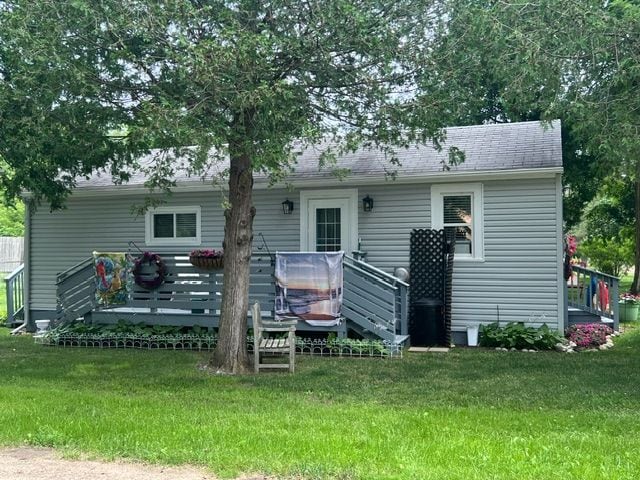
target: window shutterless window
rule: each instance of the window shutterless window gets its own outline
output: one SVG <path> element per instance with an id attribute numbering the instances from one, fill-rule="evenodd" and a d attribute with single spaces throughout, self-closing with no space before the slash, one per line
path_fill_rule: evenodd
<path id="1" fill-rule="evenodd" d="M 199 206 L 192 207 L 159 207 L 148 211 L 146 217 L 146 228 L 145 239 L 147 245 L 200 245 L 201 241 L 201 211 Z"/>
<path id="2" fill-rule="evenodd" d="M 483 239 L 483 207 L 482 184 L 452 184 L 450 185 L 432 185 L 431 190 L 432 216 L 432 228 L 439 229 L 444 229 L 448 237 L 453 239 L 455 244 L 455 258 L 475 259 L 482 260 L 484 256 Z"/>

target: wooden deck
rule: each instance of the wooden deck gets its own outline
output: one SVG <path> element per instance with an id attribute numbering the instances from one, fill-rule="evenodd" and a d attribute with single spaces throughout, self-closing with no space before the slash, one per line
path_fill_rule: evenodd
<path id="1" fill-rule="evenodd" d="M 214 330 L 219 325 L 223 280 L 223 270 L 206 270 L 192 266 L 185 254 L 162 254 L 167 270 L 166 281 L 156 290 L 147 290 L 133 283 L 129 298 L 125 304 L 104 306 L 96 304 L 93 263 L 92 259 L 87 259 L 59 275 L 57 283 L 58 308 L 57 323 L 80 318 L 97 323 L 116 323 L 119 319 L 156 325 L 199 326 Z M 408 285 L 368 264 L 347 258 L 344 265 L 343 315 L 344 319 L 339 325 L 313 326 L 300 320 L 296 328 L 298 332 L 334 332 L 341 337 L 346 335 L 348 327 L 369 338 L 378 338 L 394 343 L 401 343 L 407 339 Z M 253 255 L 251 263 L 249 297 L 249 305 L 259 301 L 264 319 L 273 318 L 275 298 L 274 267 L 270 255 Z"/>

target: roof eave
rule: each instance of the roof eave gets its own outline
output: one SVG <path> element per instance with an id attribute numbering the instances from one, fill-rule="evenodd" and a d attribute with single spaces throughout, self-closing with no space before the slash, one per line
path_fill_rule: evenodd
<path id="1" fill-rule="evenodd" d="M 286 182 L 270 185 L 267 179 L 263 177 L 255 178 L 254 189 L 259 190 L 270 188 L 284 188 L 288 186 L 298 189 L 316 187 L 321 187 L 371 185 L 423 183 L 439 183 L 509 179 L 540 178 L 551 178 L 563 172 L 563 167 L 543 167 L 505 170 L 463 171 L 451 171 L 411 173 L 401 173 L 394 179 L 387 178 L 384 174 L 356 175 L 348 175 L 342 179 L 331 176 L 315 176 L 295 178 L 291 178 Z M 74 197 L 85 196 L 135 194 L 150 194 L 149 189 L 141 185 L 124 185 L 117 185 L 85 186 L 76 188 L 73 192 Z M 172 189 L 172 192 L 194 192 L 211 191 L 213 186 L 209 183 L 198 180 L 194 181 L 182 182 Z M 220 184 L 216 188 L 221 188 Z M 222 188 L 226 188 L 226 184 Z"/>

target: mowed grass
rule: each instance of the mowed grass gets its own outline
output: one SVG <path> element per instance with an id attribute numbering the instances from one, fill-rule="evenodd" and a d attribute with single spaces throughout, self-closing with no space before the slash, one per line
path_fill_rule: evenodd
<path id="1" fill-rule="evenodd" d="M 402 360 L 297 358 L 297 374 L 271 373 L 241 377 L 213 376 L 196 368 L 207 354 L 186 352 L 67 349 L 36 346 L 29 337 L 10 338 L 4 328 L 0 338 L 0 444 L 53 446 L 72 456 L 86 455 L 109 459 L 121 457 L 165 464 L 199 464 L 224 477 L 260 472 L 282 478 L 399 479 L 640 479 L 640 329 L 625 334 L 611 351 L 579 354 L 501 352 L 459 349 L 447 354 L 408 354 Z"/>

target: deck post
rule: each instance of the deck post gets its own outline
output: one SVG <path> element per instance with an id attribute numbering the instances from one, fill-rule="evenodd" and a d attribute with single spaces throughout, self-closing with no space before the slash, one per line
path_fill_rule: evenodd
<path id="1" fill-rule="evenodd" d="M 13 297 L 13 281 L 9 278 L 5 278 L 6 290 L 7 312 L 7 318 L 6 322 L 7 326 L 11 326 L 15 316 Z"/>
<path id="2" fill-rule="evenodd" d="M 612 309 L 614 324 L 614 330 L 618 331 L 619 327 L 619 305 L 618 301 L 619 297 L 619 280 L 617 279 L 612 280 L 611 293 L 609 300 L 611 311 Z"/>

